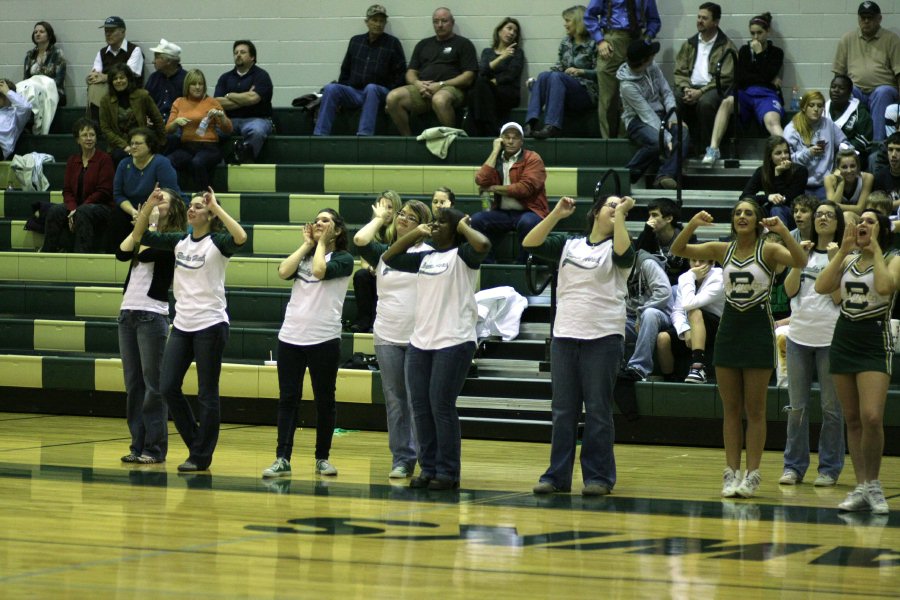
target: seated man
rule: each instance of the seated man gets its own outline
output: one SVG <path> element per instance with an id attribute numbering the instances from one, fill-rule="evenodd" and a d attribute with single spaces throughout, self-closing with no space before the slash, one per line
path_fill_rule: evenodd
<path id="1" fill-rule="evenodd" d="M 680 208 L 676 202 L 669 198 L 661 197 L 648 201 L 648 207 L 649 217 L 644 229 L 635 243 L 635 250 L 645 250 L 655 256 L 663 265 L 671 285 L 676 286 L 679 276 L 690 267 L 687 259 L 671 254 L 670 249 L 671 244 L 683 228 L 679 222 Z M 692 235 L 689 244 L 697 243 L 696 235 Z"/>
<path id="2" fill-rule="evenodd" d="M 478 70 L 478 60 L 474 46 L 469 39 L 454 34 L 453 29 L 455 21 L 449 9 L 439 8 L 433 14 L 433 27 L 436 35 L 422 40 L 415 46 L 405 78 L 408 85 L 392 90 L 386 98 L 386 111 L 390 116 L 401 135 L 408 136 L 412 134 L 409 123 L 409 113 L 420 114 L 432 109 L 441 125 L 451 127 L 455 125 L 455 108 L 462 105 L 465 100 L 465 90 L 472 85 Z"/>
<path id="3" fill-rule="evenodd" d="M 339 108 L 362 108 L 357 135 L 362 136 L 374 135 L 377 117 L 389 91 L 403 84 L 406 67 L 405 55 L 398 38 L 384 32 L 388 17 L 384 6 L 377 4 L 368 7 L 365 20 L 369 33 L 353 36 L 350 41 L 342 65 L 338 81 L 325 86 L 313 135 L 330 135 L 335 114 Z"/>
<path id="4" fill-rule="evenodd" d="M 665 115 L 675 107 L 675 98 L 659 67 L 653 60 L 660 48 L 659 42 L 646 43 L 640 39 L 629 43 L 626 63 L 619 68 L 617 75 L 623 107 L 623 117 L 629 139 L 641 146 L 628 163 L 632 183 L 636 182 L 647 169 L 659 164 L 659 130 Z M 678 153 L 673 151 L 659 168 L 653 187 L 668 189 L 677 189 L 676 173 Z M 676 120 L 673 112 L 668 123 L 665 137 L 669 150 L 673 149 L 672 133 Z M 681 157 L 686 158 L 688 147 L 687 128 L 682 132 Z"/>
<path id="5" fill-rule="evenodd" d="M 156 70 L 148 79 L 145 88 L 158 107 L 164 122 L 167 121 L 174 101 L 183 95 L 184 82 L 187 72 L 181 65 L 181 49 L 178 45 L 161 38 L 159 45 L 151 49 L 154 54 L 154 66 Z"/>
<path id="6" fill-rule="evenodd" d="M 546 172 L 542 158 L 535 152 L 523 148 L 523 128 L 517 122 L 509 122 L 501 127 L 500 137 L 494 140 L 492 151 L 474 178 L 482 193 L 489 193 L 492 197 L 490 210 L 483 210 L 472 215 L 471 226 L 487 236 L 491 242 L 491 258 L 503 234 L 515 230 L 518 235 L 519 247 L 518 262 L 524 264 L 528 254 L 521 249 L 521 241 L 549 212 L 545 188 Z"/>
<path id="7" fill-rule="evenodd" d="M 0 79 L 0 149 L 4 160 L 12 155 L 18 139 L 32 115 L 32 106 L 24 97 L 17 93 L 15 83 L 8 79 Z"/>
<path id="8" fill-rule="evenodd" d="M 677 359 L 690 358 L 690 367 L 684 379 L 685 383 L 707 383 L 707 357 L 712 355 L 718 326 L 724 307 L 724 283 L 722 269 L 714 266 L 714 261 L 691 259 L 690 269 L 681 275 L 675 288 L 675 300 L 671 318 L 673 326 L 657 336 L 657 355 L 661 372 L 669 380 L 676 380 L 681 376 L 673 377 Z"/>
<path id="9" fill-rule="evenodd" d="M 250 40 L 236 40 L 233 45 L 234 69 L 221 75 L 216 86 L 214 95 L 232 122 L 234 134 L 243 136 L 243 140 L 235 143 L 232 160 L 237 163 L 254 161 L 259 154 L 266 139 L 273 131 L 272 116 L 272 104 L 273 86 L 269 73 L 257 66 L 257 53 L 255 45 Z"/>
<path id="10" fill-rule="evenodd" d="M 653 356 L 656 345 L 658 334 L 671 326 L 670 317 L 673 305 L 672 288 L 663 268 L 656 258 L 646 251 L 638 251 L 633 269 L 627 281 L 626 316 L 626 343 L 634 343 L 634 351 L 619 376 L 624 379 L 635 381 L 644 380 L 653 370 Z"/>
<path id="11" fill-rule="evenodd" d="M 95 120 L 98 120 L 100 102 L 108 92 L 107 78 L 106 74 L 114 64 L 126 64 L 134 74 L 137 87 L 141 87 L 143 83 L 143 74 L 144 58 L 140 47 L 127 41 L 126 37 L 126 26 L 124 20 L 117 16 L 109 16 L 101 27 L 105 32 L 106 47 L 100 49 L 95 58 L 91 70 L 86 79 L 88 86 L 88 99 L 93 108 Z"/>
<path id="12" fill-rule="evenodd" d="M 875 174 L 873 189 L 883 191 L 889 195 L 893 201 L 893 206 L 895 210 L 900 206 L 900 131 L 891 134 L 887 139 L 885 143 L 886 146 L 888 165 L 878 169 Z"/>

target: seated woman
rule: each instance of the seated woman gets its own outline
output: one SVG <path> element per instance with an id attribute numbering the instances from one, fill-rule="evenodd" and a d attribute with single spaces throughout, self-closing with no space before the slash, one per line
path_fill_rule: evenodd
<path id="1" fill-rule="evenodd" d="M 61 49 L 56 46 L 57 40 L 52 26 L 47 21 L 40 21 L 35 24 L 31 38 L 35 46 L 26 53 L 24 61 L 23 79 L 27 79 L 35 75 L 43 75 L 53 79 L 56 85 L 58 97 L 58 106 L 66 106 L 66 98 L 64 85 L 67 66 L 67 62 Z"/>
<path id="2" fill-rule="evenodd" d="M 176 170 L 181 171 L 190 167 L 190 172 L 193 177 L 194 187 L 199 190 L 206 190 L 211 184 L 212 173 L 222 157 L 217 129 L 229 134 L 233 128 L 220 103 L 214 98 L 207 95 L 207 86 L 204 74 L 198 68 L 188 72 L 185 78 L 183 88 L 183 96 L 175 100 L 165 127 L 166 135 L 181 130 L 180 140 L 167 156 Z"/>
<path id="3" fill-rule="evenodd" d="M 842 145 L 846 143 L 846 138 L 843 132 L 831 119 L 824 117 L 824 97 L 822 93 L 814 90 L 803 95 L 800 102 L 800 110 L 785 129 L 784 136 L 790 146 L 793 160 L 798 163 L 807 167 L 809 174 L 806 186 L 806 191 L 814 195 L 825 200 L 824 178 L 830 171 L 836 154 Z"/>
<path id="4" fill-rule="evenodd" d="M 113 196 L 113 181 L 115 170 L 110 156 L 97 148 L 97 134 L 95 122 L 81 117 L 73 125 L 73 135 L 82 152 L 70 156 L 67 162 L 64 179 L 62 204 L 53 204 L 47 214 L 43 252 L 63 252 L 96 253 L 104 252 L 108 246 L 106 236 L 110 216 L 114 207 Z"/>
<path id="5" fill-rule="evenodd" d="M 751 19 L 749 23 L 751 42 L 740 47 L 735 72 L 735 91 L 741 112 L 741 119 L 745 124 L 750 118 L 751 114 L 755 114 L 758 122 L 766 127 L 769 133 L 774 136 L 783 136 L 781 121 L 784 114 L 781 95 L 779 74 L 783 66 L 784 52 L 773 44 L 768 38 L 772 20 L 772 13 L 766 12 Z M 712 166 L 720 157 L 719 144 L 727 129 L 734 106 L 735 96 L 731 95 L 723 99 L 716 114 L 711 140 L 701 163 Z"/>
<path id="6" fill-rule="evenodd" d="M 595 70 L 597 57 L 596 43 L 586 31 L 583 21 L 585 6 L 578 5 L 566 9 L 562 14 L 566 36 L 560 43 L 558 61 L 550 70 L 539 75 L 531 91 L 526 117 L 525 136 L 543 139 L 560 136 L 566 110 L 586 110 L 597 105 L 598 89 Z M 544 127 L 538 131 L 537 127 L 542 109 L 544 109 Z"/>
<path id="7" fill-rule="evenodd" d="M 520 104 L 520 81 L 525 59 L 524 54 L 519 45 L 521 38 L 521 28 L 517 19 L 507 16 L 494 28 L 492 46 L 483 50 L 480 58 L 478 75 L 468 93 L 468 106 L 467 133 L 471 136 L 494 136 L 502 123 L 508 120 L 509 111 Z"/>
<path id="8" fill-rule="evenodd" d="M 859 153 L 853 149 L 843 149 L 838 152 L 835 163 L 835 168 L 833 172 L 825 176 L 824 181 L 827 200 L 837 203 L 842 211 L 851 211 L 860 215 L 866 204 L 867 199 L 873 187 L 874 177 L 871 173 L 862 172 L 862 164 Z"/>
<path id="9" fill-rule="evenodd" d="M 155 102 L 145 90 L 137 88 L 133 73 L 127 65 L 119 64 L 110 68 L 108 74 L 109 94 L 102 99 L 100 107 L 100 128 L 109 145 L 109 151 L 116 165 L 131 153 L 127 133 L 137 127 L 147 127 L 148 119 L 153 125 L 152 130 L 160 144 L 165 140 L 163 119 Z M 149 192 L 141 196 L 141 201 L 149 195 Z"/>
<path id="10" fill-rule="evenodd" d="M 741 193 L 740 198 L 754 198 L 769 216 L 777 216 L 791 229 L 794 225 L 791 206 L 794 198 L 804 193 L 808 175 L 807 168 L 792 161 L 790 148 L 787 140 L 780 136 L 770 136 L 766 141 L 762 166 L 757 168 Z"/>

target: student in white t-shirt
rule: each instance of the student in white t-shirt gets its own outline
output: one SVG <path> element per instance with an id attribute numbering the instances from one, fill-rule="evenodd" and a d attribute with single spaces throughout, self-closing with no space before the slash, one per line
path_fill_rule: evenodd
<path id="1" fill-rule="evenodd" d="M 264 478 L 290 476 L 292 452 L 305 371 L 309 368 L 316 409 L 315 472 L 320 475 L 337 476 L 337 470 L 329 461 L 336 416 L 336 381 L 340 360 L 341 338 L 341 316 L 349 280 L 353 270 L 353 257 L 347 252 L 348 240 L 343 218 L 335 211 L 327 207 L 318 213 L 314 222 L 306 225 L 301 246 L 279 264 L 278 273 L 281 279 L 294 279 L 291 295 L 279 335 L 277 362 L 279 389 L 276 459 L 262 474 Z"/>
<path id="2" fill-rule="evenodd" d="M 360 254 L 369 264 L 375 265 L 378 293 L 377 309 L 374 324 L 374 347 L 379 367 L 386 407 L 389 446 L 392 457 L 392 467 L 389 478 L 400 479 L 413 476 L 417 454 L 417 446 L 410 402 L 406 387 L 404 366 L 409 342 L 415 323 L 411 313 L 416 305 L 417 275 L 388 267 L 380 258 L 390 245 L 376 240 L 376 233 L 392 223 L 396 237 L 402 237 L 421 224 L 429 224 L 432 219 L 431 211 L 424 203 L 414 200 L 405 203 L 394 217 L 389 208 L 379 203 L 373 206 L 373 219 L 354 236 L 354 244 L 359 248 Z M 433 250 L 423 240 L 406 251 L 412 253 Z"/>
<path id="3" fill-rule="evenodd" d="M 178 431 L 189 450 L 189 458 L 177 468 L 182 472 L 204 471 L 209 468 L 218 439 L 220 419 L 219 379 L 223 355 L 229 332 L 229 319 L 226 311 L 225 272 L 229 259 L 247 240 L 247 233 L 218 203 L 211 187 L 206 193 L 194 195 L 188 207 L 187 220 L 192 232 L 146 232 L 152 209 L 162 201 L 160 194 L 153 193 L 139 212 L 132 236 L 147 247 L 173 251 L 175 257 L 174 290 L 176 315 L 163 357 L 160 382 L 161 392 Z M 196 362 L 198 386 L 199 424 L 182 391 L 184 378 L 192 362 Z"/>
<path id="4" fill-rule="evenodd" d="M 523 238 L 523 246 L 542 258 L 559 261 L 556 314 L 551 345 L 552 409 L 552 434 L 550 464 L 533 490 L 536 495 L 571 491 L 578 425 L 583 405 L 586 417 L 580 458 L 584 486 L 581 493 L 585 496 L 602 496 L 610 493 L 616 482 L 616 466 L 613 448 L 614 430 L 612 415 L 613 392 L 619 366 L 623 357 L 625 336 L 627 280 L 635 259 L 635 252 L 625 224 L 627 213 L 635 203 L 631 197 L 601 196 L 588 212 L 588 229 L 585 236 L 572 237 L 552 232 L 557 223 L 575 213 L 575 200 L 568 197 L 561 198 L 549 215 Z"/>
<path id="5" fill-rule="evenodd" d="M 451 208 L 440 210 L 434 223 L 420 225 L 399 239 L 381 257 L 388 267 L 417 274 L 417 295 L 415 307 L 415 324 L 407 350 L 405 367 L 407 388 L 413 410 L 419 446 L 418 459 L 421 474 L 411 480 L 410 487 L 434 490 L 450 490 L 459 488 L 461 442 L 456 400 L 465 382 L 476 346 L 477 307 L 474 295 L 478 270 L 491 247 L 489 240 L 470 226 L 469 217 Z M 435 250 L 415 253 L 407 252 L 430 236 Z"/>

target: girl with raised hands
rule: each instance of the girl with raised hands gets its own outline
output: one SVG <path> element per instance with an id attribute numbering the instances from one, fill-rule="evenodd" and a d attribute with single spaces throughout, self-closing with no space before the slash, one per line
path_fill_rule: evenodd
<path id="1" fill-rule="evenodd" d="M 264 478 L 291 476 L 291 461 L 305 371 L 309 369 L 317 415 L 314 471 L 318 475 L 337 476 L 337 470 L 329 461 L 336 416 L 336 382 L 340 359 L 341 335 L 341 316 L 350 276 L 353 270 L 353 259 L 347 250 L 347 235 L 343 219 L 336 211 L 326 208 L 318 213 L 314 222 L 306 225 L 303 231 L 303 242 L 297 250 L 281 262 L 277 271 L 281 278 L 294 280 L 290 299 L 279 335 L 277 365 L 279 388 L 276 459 L 262 474 Z"/>
<path id="2" fill-rule="evenodd" d="M 394 217 L 391 209 L 381 203 L 373 205 L 373 219 L 355 235 L 353 240 L 365 260 L 374 267 L 379 292 L 374 329 L 374 347 L 379 366 L 386 407 L 389 447 L 392 457 L 392 468 L 388 476 L 394 480 L 412 476 L 416 462 L 417 446 L 410 401 L 406 385 L 404 363 L 415 323 L 409 316 L 417 303 L 417 274 L 389 268 L 381 258 L 390 245 L 377 241 L 377 233 L 390 224 L 397 237 L 403 237 L 421 224 L 430 224 L 432 215 L 429 207 L 414 199 L 405 203 Z M 422 240 L 407 250 L 408 254 L 429 251 L 433 248 Z"/>
<path id="3" fill-rule="evenodd" d="M 151 211 L 163 202 L 163 195 L 154 193 L 138 213 L 132 237 L 144 246 L 174 252 L 175 260 L 174 282 L 175 318 L 163 357 L 160 382 L 161 391 L 177 429 L 189 451 L 188 459 L 177 468 L 183 472 L 203 471 L 209 469 L 219 435 L 220 415 L 219 379 L 225 345 L 229 334 L 229 319 L 226 311 L 225 272 L 229 259 L 247 240 L 247 233 L 219 204 L 211 187 L 205 193 L 193 195 L 187 211 L 187 222 L 192 232 L 147 232 Z M 199 422 L 182 392 L 184 378 L 192 362 L 196 362 L 198 386 Z"/>
<path id="4" fill-rule="evenodd" d="M 884 442 L 883 418 L 893 354 L 893 341 L 890 328 L 890 317 L 897 284 L 900 279 L 900 259 L 890 253 L 891 227 L 888 217 L 866 209 L 861 215 L 859 225 L 846 227 L 840 247 L 816 280 L 815 289 L 821 294 L 841 293 L 841 307 L 830 349 L 830 368 L 847 427 L 847 440 L 856 477 L 857 485 L 837 507 L 843 511 L 871 511 L 876 514 L 886 514 L 890 511 L 879 480 L 879 474 Z"/>
<path id="5" fill-rule="evenodd" d="M 671 253 L 690 259 L 713 260 L 723 265 L 726 303 L 717 333 L 713 362 L 723 403 L 723 432 L 726 460 L 723 476 L 722 497 L 752 497 L 758 489 L 761 479 L 759 468 L 766 437 L 766 394 L 775 363 L 774 327 L 769 300 L 775 268 L 780 265 L 802 268 L 807 262 L 807 254 L 790 233 L 782 220 L 776 217 L 765 218 L 761 208 L 755 201 L 747 200 L 736 203 L 731 216 L 732 242 L 687 243 L 698 227 L 713 224 L 713 217 L 704 210 L 695 214 L 672 244 Z M 746 442 L 746 474 L 741 478 L 741 456 L 745 438 L 742 421 L 744 413 L 747 419 Z M 780 236 L 784 244 L 765 244 L 762 234 L 764 227 Z"/>

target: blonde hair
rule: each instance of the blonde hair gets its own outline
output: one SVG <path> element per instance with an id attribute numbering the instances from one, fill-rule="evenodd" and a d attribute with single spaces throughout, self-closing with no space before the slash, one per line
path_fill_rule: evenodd
<path id="1" fill-rule="evenodd" d="M 792 120 L 792 123 L 806 146 L 812 143 L 812 128 L 805 114 L 805 111 L 811 101 L 816 100 L 821 101 L 824 106 L 825 100 L 824 95 L 816 89 L 805 93 L 802 97 L 800 103 L 800 111 L 795 114 Z"/>
<path id="2" fill-rule="evenodd" d="M 186 99 L 190 99 L 190 86 L 201 81 L 204 89 L 203 94 L 203 98 L 207 97 L 207 82 L 204 73 L 198 69 L 192 69 L 186 74 L 183 85 L 183 95 Z"/>
<path id="3" fill-rule="evenodd" d="M 576 5 L 566 9 L 562 13 L 562 18 L 571 20 L 575 24 L 574 33 L 574 41 L 580 41 L 584 40 L 589 37 L 585 26 L 583 18 L 586 11 L 586 7 L 582 5 Z"/>
<path id="4" fill-rule="evenodd" d="M 376 232 L 374 237 L 376 241 L 384 243 L 393 243 L 397 238 L 395 220 L 396 215 L 400 212 L 402 205 L 402 200 L 400 194 L 393 190 L 386 190 L 379 195 L 378 200 L 385 198 L 391 202 L 393 213 L 393 217 L 389 223 L 380 231 Z"/>

